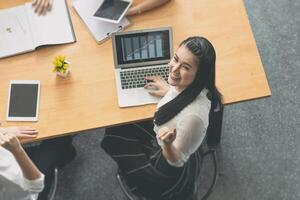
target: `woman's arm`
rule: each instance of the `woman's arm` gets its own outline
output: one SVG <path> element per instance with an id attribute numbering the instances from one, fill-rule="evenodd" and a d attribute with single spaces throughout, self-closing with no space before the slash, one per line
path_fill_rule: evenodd
<path id="1" fill-rule="evenodd" d="M 167 128 L 161 128 L 158 133 L 158 137 L 163 143 L 162 148 L 164 157 L 174 166 L 181 166 L 187 161 L 191 154 L 197 150 L 201 144 L 205 136 L 207 127 L 200 117 L 195 115 L 188 115 L 176 125 L 176 129 L 172 131 Z M 178 135 L 175 133 L 178 132 Z"/>
<path id="2" fill-rule="evenodd" d="M 172 130 L 166 127 L 162 127 L 158 132 L 158 136 L 157 137 L 163 142 L 162 149 L 163 155 L 165 158 L 167 160 L 172 163 L 175 163 L 179 161 L 181 157 L 181 153 L 173 144 L 173 143 L 176 138 L 176 129 Z"/>
<path id="3" fill-rule="evenodd" d="M 14 133 L 8 132 L 5 131 L 5 129 L 1 129 L 0 134 L 0 145 L 12 153 L 16 160 L 19 165 L 24 177 L 29 180 L 35 180 L 41 178 L 42 174 L 33 163 L 24 150 L 21 145 L 17 137 Z M 28 137 L 32 138 L 32 134 Z M 23 138 L 27 136 L 22 135 Z"/>
<path id="4" fill-rule="evenodd" d="M 143 12 L 147 11 L 160 6 L 164 4 L 170 0 L 144 0 L 143 2 L 134 6 L 130 8 L 129 9 L 126 14 L 128 16 L 140 14 Z"/>

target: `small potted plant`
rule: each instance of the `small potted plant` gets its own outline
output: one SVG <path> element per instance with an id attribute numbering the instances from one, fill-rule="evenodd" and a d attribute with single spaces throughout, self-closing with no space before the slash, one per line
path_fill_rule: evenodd
<path id="1" fill-rule="evenodd" d="M 62 77 L 67 77 L 68 73 L 69 75 L 70 70 L 69 68 L 70 62 L 67 61 L 65 56 L 61 55 L 59 55 L 54 58 L 53 62 L 52 62 L 54 66 L 53 71 L 54 72 L 56 72 L 56 74 Z"/>

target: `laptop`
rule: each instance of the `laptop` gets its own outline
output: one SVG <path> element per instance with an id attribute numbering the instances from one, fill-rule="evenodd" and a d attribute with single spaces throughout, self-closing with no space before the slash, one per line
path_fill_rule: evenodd
<path id="1" fill-rule="evenodd" d="M 115 72 L 115 76 L 118 98 L 118 103 L 120 107 L 125 107 L 157 103 L 160 98 L 151 96 L 144 87 L 146 83 L 145 77 L 152 76 L 162 76 L 166 81 L 168 77 L 168 63 L 172 57 L 173 50 L 172 41 L 172 31 L 171 27 L 165 27 L 161 28 L 157 28 L 123 32 L 117 32 L 112 35 L 113 49 Z"/>

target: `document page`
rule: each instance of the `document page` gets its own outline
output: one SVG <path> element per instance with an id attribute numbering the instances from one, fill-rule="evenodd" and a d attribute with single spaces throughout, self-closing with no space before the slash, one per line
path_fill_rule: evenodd
<path id="1" fill-rule="evenodd" d="M 21 5 L 16 7 L 0 10 L 0 58 L 17 54 L 30 51 L 34 49 L 33 39 L 31 35 L 30 26 L 29 24 L 25 6 Z"/>
<path id="2" fill-rule="evenodd" d="M 65 0 L 53 0 L 52 10 L 45 15 L 38 16 L 34 11 L 32 7 L 32 3 L 25 3 L 26 6 L 33 35 L 35 46 L 36 47 L 43 45 L 57 44 L 70 43 L 75 41 L 75 38 L 71 21 L 70 20 Z"/>

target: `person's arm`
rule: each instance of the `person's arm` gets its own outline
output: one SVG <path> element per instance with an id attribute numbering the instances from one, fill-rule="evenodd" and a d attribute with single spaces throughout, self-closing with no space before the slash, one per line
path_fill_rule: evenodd
<path id="1" fill-rule="evenodd" d="M 126 16 L 128 16 L 140 14 L 144 12 L 160 6 L 171 0 L 144 0 L 143 2 L 136 5 L 128 9 Z"/>
<path id="2" fill-rule="evenodd" d="M 54 0 L 33 0 L 32 5 L 35 12 L 36 13 L 39 15 L 44 15 L 48 12 L 46 11 L 50 11 L 52 7 L 53 1 Z"/>
<path id="3" fill-rule="evenodd" d="M 158 132 L 158 136 L 157 137 L 163 142 L 162 149 L 163 157 L 164 155 L 165 159 L 172 163 L 175 163 L 180 159 L 181 155 L 180 151 L 173 145 L 173 143 L 176 138 L 176 129 L 172 130 L 166 127 L 162 127 Z"/>
<path id="4" fill-rule="evenodd" d="M 41 178 L 42 174 L 33 163 L 24 150 L 21 145 L 17 137 L 17 136 L 12 133 L 8 132 L 4 132 L 2 128 L 2 130 L 0 134 L 0 145 L 12 153 L 20 167 L 21 170 L 24 177 L 25 178 L 29 180 L 35 180 Z"/>
<path id="5" fill-rule="evenodd" d="M 201 144 L 205 136 L 207 127 L 199 116 L 192 115 L 187 116 L 177 124 L 176 128 L 173 132 L 167 128 L 163 128 L 159 130 L 158 137 L 163 143 L 162 148 L 164 156 L 171 165 L 176 166 L 181 166 L 188 160 L 189 156 L 197 150 Z M 180 133 L 177 136 L 176 132 Z"/>

